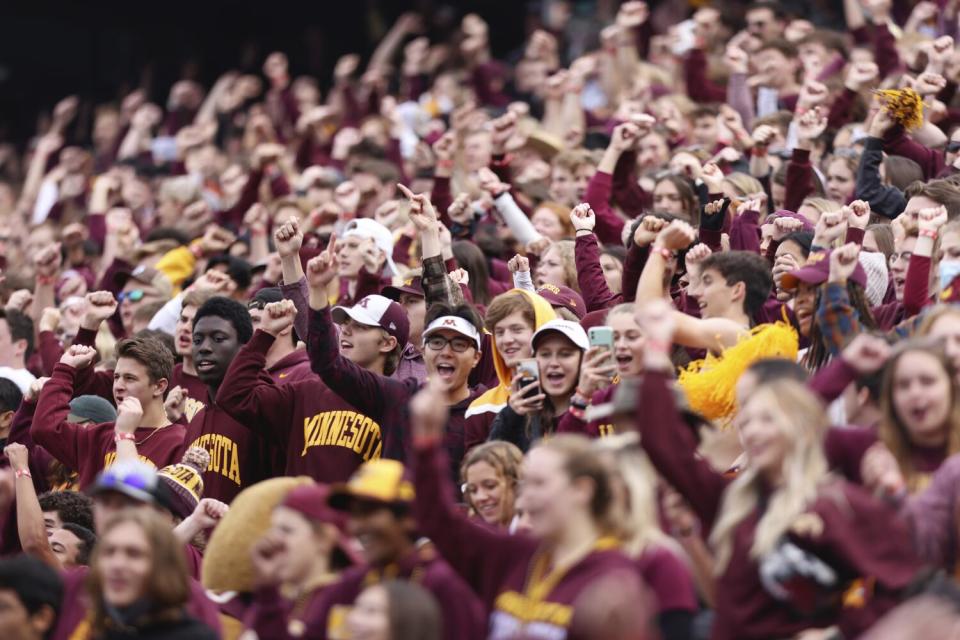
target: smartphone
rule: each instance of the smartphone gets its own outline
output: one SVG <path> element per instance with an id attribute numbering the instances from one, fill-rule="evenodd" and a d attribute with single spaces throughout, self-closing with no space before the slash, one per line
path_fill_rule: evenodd
<path id="1" fill-rule="evenodd" d="M 518 374 L 521 376 L 519 386 L 521 389 L 535 382 L 539 382 L 539 368 L 537 360 L 532 358 L 520 361 L 517 368 Z M 523 394 L 523 398 L 529 398 L 540 394 L 539 386 Z"/>
<path id="2" fill-rule="evenodd" d="M 588 329 L 588 338 L 589 344 L 593 347 L 598 347 L 607 351 L 612 362 L 614 347 L 614 339 L 612 327 L 606 326 L 597 326 Z"/>

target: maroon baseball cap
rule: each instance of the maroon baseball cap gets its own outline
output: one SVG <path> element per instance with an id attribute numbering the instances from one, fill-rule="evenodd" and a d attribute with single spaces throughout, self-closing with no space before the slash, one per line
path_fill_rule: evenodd
<path id="1" fill-rule="evenodd" d="M 790 291 L 796 289 L 799 283 L 803 282 L 810 285 L 818 285 L 828 281 L 829 276 L 830 262 L 830 251 L 817 251 L 810 254 L 802 267 L 783 274 L 781 281 L 781 288 L 786 291 Z M 863 266 L 858 262 L 850 280 L 864 288 L 867 284 L 867 276 Z"/>
<path id="2" fill-rule="evenodd" d="M 405 280 L 403 284 L 399 286 L 390 286 L 384 287 L 381 291 L 381 295 L 398 302 L 400 299 L 400 295 L 404 293 L 421 297 L 426 297 L 422 287 L 422 280 L 420 275 L 412 278 Z"/>
<path id="3" fill-rule="evenodd" d="M 346 530 L 347 521 L 346 514 L 331 507 L 328 502 L 331 491 L 328 485 L 315 483 L 298 486 L 291 490 L 279 505 L 297 512 L 309 520 L 315 522 L 332 524 L 337 528 L 339 535 L 336 543 L 339 550 L 350 564 L 362 564 L 362 558 L 355 551 L 351 545 Z"/>
<path id="4" fill-rule="evenodd" d="M 398 344 L 402 347 L 407 344 L 409 336 L 409 321 L 406 311 L 400 304 L 381 295 L 369 295 L 362 299 L 355 305 L 349 308 L 341 306 L 334 307 L 331 312 L 332 319 L 338 324 L 343 324 L 350 318 L 363 325 L 380 327 L 397 339 Z"/>
<path id="5" fill-rule="evenodd" d="M 537 293 L 543 298 L 553 307 L 559 307 L 567 309 L 573 313 L 577 318 L 582 320 L 586 313 L 586 305 L 581 295 L 569 287 L 563 286 L 557 286 L 550 284 L 545 284 L 538 289 Z"/>

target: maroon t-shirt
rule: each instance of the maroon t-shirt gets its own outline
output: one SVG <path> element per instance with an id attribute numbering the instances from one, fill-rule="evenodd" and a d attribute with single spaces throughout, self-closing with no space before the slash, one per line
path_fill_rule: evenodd
<path id="1" fill-rule="evenodd" d="M 636 566 L 645 583 L 650 587 L 657 599 L 658 609 L 661 614 L 672 611 L 687 611 L 694 612 L 698 610 L 697 596 L 691 572 L 688 566 L 678 555 L 666 548 L 653 546 L 644 550 L 636 561 Z"/>

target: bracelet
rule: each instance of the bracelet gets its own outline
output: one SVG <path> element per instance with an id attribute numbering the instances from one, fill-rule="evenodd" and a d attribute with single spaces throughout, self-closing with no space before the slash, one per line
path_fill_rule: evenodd
<path id="1" fill-rule="evenodd" d="M 57 277 L 55 276 L 36 275 L 36 283 L 40 285 L 52 285 L 57 281 Z"/>
<path id="2" fill-rule="evenodd" d="M 21 469 L 15 471 L 15 477 L 18 479 L 22 477 L 31 478 L 32 480 L 32 475 L 29 469 Z"/>
<path id="3" fill-rule="evenodd" d="M 762 145 L 755 145 L 751 150 L 751 155 L 754 157 L 766 157 L 768 152 L 767 147 Z"/>
<path id="4" fill-rule="evenodd" d="M 580 408 L 575 406 L 571 404 L 571 405 L 568 409 L 568 413 L 575 418 L 580 420 L 584 420 L 586 415 L 585 408 Z"/>
<path id="5" fill-rule="evenodd" d="M 570 397 L 569 403 L 571 407 L 575 407 L 584 410 L 590 405 L 590 401 L 584 396 L 578 393 L 577 393 Z"/>
<path id="6" fill-rule="evenodd" d="M 932 229 L 920 229 L 917 234 L 922 237 L 927 237 L 935 240 L 938 236 L 938 230 Z"/>
<path id="7" fill-rule="evenodd" d="M 436 168 L 452 169 L 454 165 L 454 161 L 451 159 L 439 159 L 436 163 Z"/>
<path id="8" fill-rule="evenodd" d="M 131 441 L 135 442 L 136 438 L 135 434 L 130 433 L 116 432 L 115 435 L 115 442 L 119 443 L 123 441 Z"/>
<path id="9" fill-rule="evenodd" d="M 662 246 L 658 245 L 653 245 L 650 252 L 658 254 L 665 260 L 668 261 L 674 257 L 674 252 Z"/>

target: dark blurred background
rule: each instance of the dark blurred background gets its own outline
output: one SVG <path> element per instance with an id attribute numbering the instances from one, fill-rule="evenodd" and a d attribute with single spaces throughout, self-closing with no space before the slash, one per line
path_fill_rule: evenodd
<path id="1" fill-rule="evenodd" d="M 171 85 L 179 78 L 193 78 L 209 88 L 219 75 L 230 69 L 258 73 L 268 52 L 278 49 L 289 54 L 292 75 L 311 74 L 327 88 L 335 61 L 344 53 L 355 52 L 368 56 L 399 14 L 413 9 L 428 17 L 428 34 L 442 39 L 454 31 L 462 14 L 479 11 L 491 24 L 491 42 L 495 55 L 504 55 L 523 41 L 525 25 L 537 10 L 536 2 L 492 0 L 456 2 L 429 0 L 320 0 L 308 3 L 285 0 L 169 0 L 137 2 L 111 0 L 19 3 L 6 0 L 0 5 L 0 141 L 11 141 L 21 145 L 35 132 L 39 113 L 50 110 L 59 99 L 75 92 L 86 102 L 117 100 L 136 87 L 147 88 L 151 100 L 164 105 Z"/>

